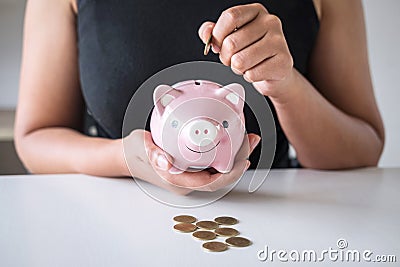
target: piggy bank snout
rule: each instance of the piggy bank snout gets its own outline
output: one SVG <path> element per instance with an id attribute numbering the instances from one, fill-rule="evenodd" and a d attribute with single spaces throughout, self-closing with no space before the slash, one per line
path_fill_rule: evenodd
<path id="1" fill-rule="evenodd" d="M 218 137 L 219 129 L 216 125 L 209 121 L 204 119 L 201 119 L 190 122 L 187 126 L 186 124 L 185 128 L 186 132 L 188 141 L 194 145 L 200 147 L 208 146 L 209 145 L 218 141 L 217 139 Z"/>

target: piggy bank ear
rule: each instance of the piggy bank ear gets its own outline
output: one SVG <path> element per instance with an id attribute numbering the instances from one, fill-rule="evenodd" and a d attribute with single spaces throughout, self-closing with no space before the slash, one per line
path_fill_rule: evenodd
<path id="1" fill-rule="evenodd" d="M 237 112 L 242 112 L 243 110 L 245 98 L 245 91 L 242 85 L 241 85 L 237 83 L 233 83 L 222 87 L 228 91 L 225 97 L 226 100 L 230 102 Z"/>
<path id="2" fill-rule="evenodd" d="M 156 109 L 161 115 L 165 109 L 166 106 L 174 99 L 175 99 L 175 95 L 173 93 L 174 88 L 168 85 L 158 85 L 154 91 L 153 96 L 153 101 Z"/>

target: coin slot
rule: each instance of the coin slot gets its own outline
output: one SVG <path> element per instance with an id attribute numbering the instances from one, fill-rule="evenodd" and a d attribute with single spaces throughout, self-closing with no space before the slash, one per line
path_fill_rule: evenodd
<path id="1" fill-rule="evenodd" d="M 195 81 L 195 85 L 200 85 L 201 83 L 199 81 Z"/>

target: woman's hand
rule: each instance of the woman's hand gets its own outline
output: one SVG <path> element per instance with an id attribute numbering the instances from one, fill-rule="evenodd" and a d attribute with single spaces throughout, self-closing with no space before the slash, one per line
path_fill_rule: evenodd
<path id="1" fill-rule="evenodd" d="M 287 94 L 289 90 L 287 84 L 291 80 L 293 72 L 293 60 L 283 33 L 281 21 L 277 16 L 269 14 L 265 7 L 262 4 L 256 3 L 254 4 L 235 6 L 223 11 L 216 23 L 207 21 L 202 24 L 199 30 L 199 35 L 204 44 L 208 39 L 212 33 L 212 41 L 211 43 L 213 52 L 218 53 L 221 61 L 225 66 L 230 66 L 235 73 L 242 75 L 246 81 L 253 83 L 254 87 L 262 94 L 274 98 L 284 98 Z"/>
<path id="2" fill-rule="evenodd" d="M 132 175 L 157 185 L 178 194 L 187 194 L 194 190 L 203 191 L 215 191 L 237 181 L 248 168 L 250 164 L 248 157 L 260 141 L 260 137 L 254 134 L 249 134 L 245 139 L 242 146 L 236 156 L 234 167 L 229 173 L 225 174 L 212 172 L 205 170 L 197 172 L 186 172 L 179 174 L 170 174 L 168 170 L 172 167 L 173 159 L 153 142 L 150 132 L 142 130 L 135 130 L 129 136 L 124 139 L 124 150 L 125 158 Z"/>
<path id="3" fill-rule="evenodd" d="M 159 172 L 167 171 L 171 166 L 172 158 L 167 155 L 164 151 L 154 144 L 150 132 L 143 130 L 133 130 L 131 134 L 123 139 L 123 146 L 125 161 L 127 167 L 125 175 L 136 177 L 156 185 L 176 194 L 185 195 L 191 192 L 191 189 L 177 187 L 167 182 L 159 176 Z M 166 156 L 169 157 L 167 160 Z"/>
<path id="4" fill-rule="evenodd" d="M 185 172 L 181 174 L 171 174 L 167 171 L 159 170 L 157 171 L 166 181 L 175 186 L 186 188 L 199 191 L 215 191 L 236 182 L 250 166 L 250 162 L 248 159 L 253 150 L 258 144 L 260 140 L 259 136 L 255 134 L 247 134 L 245 137 L 241 147 L 238 152 L 234 160 L 235 160 L 232 170 L 228 173 L 223 174 L 215 171 L 204 170 L 196 172 Z"/>

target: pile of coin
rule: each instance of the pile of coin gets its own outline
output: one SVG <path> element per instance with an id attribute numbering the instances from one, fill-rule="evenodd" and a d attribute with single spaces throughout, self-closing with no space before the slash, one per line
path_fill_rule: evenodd
<path id="1" fill-rule="evenodd" d="M 239 231 L 229 226 L 237 224 L 238 220 L 232 217 L 224 216 L 218 217 L 211 221 L 207 220 L 199 221 L 194 217 L 190 215 L 179 215 L 172 218 L 176 223 L 173 228 L 177 231 L 184 233 L 192 233 L 193 238 L 203 241 L 207 241 L 202 244 L 203 248 L 209 251 L 216 252 L 221 252 L 226 250 L 230 247 L 246 247 L 251 245 L 251 241 L 246 238 L 238 236 L 240 234 Z M 226 238 L 224 242 L 218 241 L 209 241 L 217 238 Z"/>

